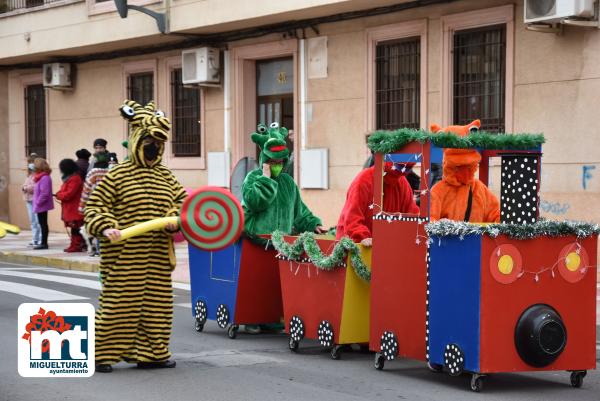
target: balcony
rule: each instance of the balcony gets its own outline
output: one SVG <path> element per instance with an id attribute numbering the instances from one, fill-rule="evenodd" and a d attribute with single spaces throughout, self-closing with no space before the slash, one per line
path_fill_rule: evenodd
<path id="1" fill-rule="evenodd" d="M 0 17 L 9 15 L 13 15 L 35 11 L 52 7 L 75 3 L 84 1 L 86 0 L 0 0 Z M 96 2 L 107 1 L 112 1 L 110 0 L 96 0 Z"/>

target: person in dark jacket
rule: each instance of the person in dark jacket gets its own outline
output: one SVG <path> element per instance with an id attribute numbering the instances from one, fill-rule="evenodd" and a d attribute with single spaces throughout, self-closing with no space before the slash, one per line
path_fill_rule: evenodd
<path id="1" fill-rule="evenodd" d="M 81 176 L 82 180 L 85 180 L 86 175 L 88 171 L 90 163 L 89 160 L 91 156 L 91 154 L 87 149 L 83 148 L 75 152 L 77 158 L 76 163 L 78 167 L 80 176 Z"/>
<path id="2" fill-rule="evenodd" d="M 79 168 L 76 162 L 71 159 L 63 159 L 59 164 L 63 183 L 60 189 L 56 194 L 56 198 L 61 201 L 62 207 L 62 213 L 61 217 L 66 227 L 70 228 L 71 232 L 71 241 L 70 246 L 64 249 L 65 252 L 79 252 L 86 251 L 87 247 L 80 232 L 83 222 L 83 216 L 79 211 L 79 204 L 83 187 L 83 182 L 79 173 Z"/>

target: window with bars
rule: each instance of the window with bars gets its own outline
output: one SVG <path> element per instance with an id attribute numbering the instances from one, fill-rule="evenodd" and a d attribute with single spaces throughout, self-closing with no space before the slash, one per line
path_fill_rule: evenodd
<path id="1" fill-rule="evenodd" d="M 138 73 L 129 75 L 128 80 L 128 89 L 129 99 L 133 100 L 142 105 L 144 105 L 153 100 L 154 95 L 153 80 L 153 72 L 145 72 L 143 73 Z"/>
<path id="2" fill-rule="evenodd" d="M 201 156 L 201 117 L 200 112 L 201 108 L 201 93 L 199 88 L 184 87 L 182 81 L 182 68 L 172 70 L 171 75 L 172 122 L 172 154 L 176 157 L 197 157 Z"/>
<path id="3" fill-rule="evenodd" d="M 420 38 L 409 38 L 378 43 L 376 47 L 376 106 L 376 129 L 416 128 L 417 130 L 420 126 Z"/>
<path id="4" fill-rule="evenodd" d="M 25 101 L 26 123 L 26 155 L 33 153 L 38 154 L 41 158 L 46 158 L 46 124 L 45 101 L 45 92 L 42 83 L 35 85 L 30 85 L 25 88 Z"/>
<path id="5" fill-rule="evenodd" d="M 453 40 L 453 123 L 461 125 L 465 125 L 475 119 L 481 119 L 481 129 L 493 132 L 505 132 L 505 85 L 506 63 L 506 25 L 495 26 L 455 32 Z"/>

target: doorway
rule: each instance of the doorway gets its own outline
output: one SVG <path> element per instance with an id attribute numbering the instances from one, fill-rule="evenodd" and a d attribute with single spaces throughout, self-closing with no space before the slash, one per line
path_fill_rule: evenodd
<path id="1" fill-rule="evenodd" d="M 268 126 L 274 122 L 278 123 L 280 127 L 285 127 L 291 132 L 288 137 L 287 144 L 291 155 L 294 149 L 293 142 L 294 112 L 294 69 L 292 56 L 283 58 L 260 60 L 256 62 L 256 91 L 257 95 L 256 104 L 256 110 L 257 122 Z M 293 176 L 293 164 L 287 171 Z M 256 157 L 258 160 L 258 155 L 259 151 L 257 146 L 257 152 Z"/>

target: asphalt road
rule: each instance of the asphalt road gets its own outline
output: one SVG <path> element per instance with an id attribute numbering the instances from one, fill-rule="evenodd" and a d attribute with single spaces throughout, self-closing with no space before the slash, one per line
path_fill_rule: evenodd
<path id="1" fill-rule="evenodd" d="M 151 371 L 135 369 L 134 365 L 118 364 L 110 375 L 97 373 L 90 378 L 21 378 L 17 371 L 17 310 L 20 303 L 40 301 L 51 290 L 64 293 L 64 298 L 76 296 L 88 299 L 58 300 L 54 302 L 89 302 L 97 306 L 97 275 L 89 273 L 0 263 L 0 401 L 33 400 L 133 400 L 195 400 L 480 400 L 600 400 L 600 373 L 590 370 L 581 389 L 570 388 L 568 372 L 501 374 L 486 377 L 483 392 L 474 394 L 469 388 L 470 376 L 452 377 L 445 374 L 429 372 L 424 363 L 405 360 L 388 362 L 382 372 L 373 369 L 373 355 L 355 350 L 343 354 L 341 360 L 335 361 L 316 343 L 301 342 L 299 354 L 289 352 L 286 335 L 250 335 L 241 333 L 233 341 L 213 322 L 208 322 L 203 333 L 194 331 L 188 289 L 174 288 L 175 313 L 171 349 L 177 362 L 177 368 Z M 21 287 L 22 283 L 36 288 Z"/>

